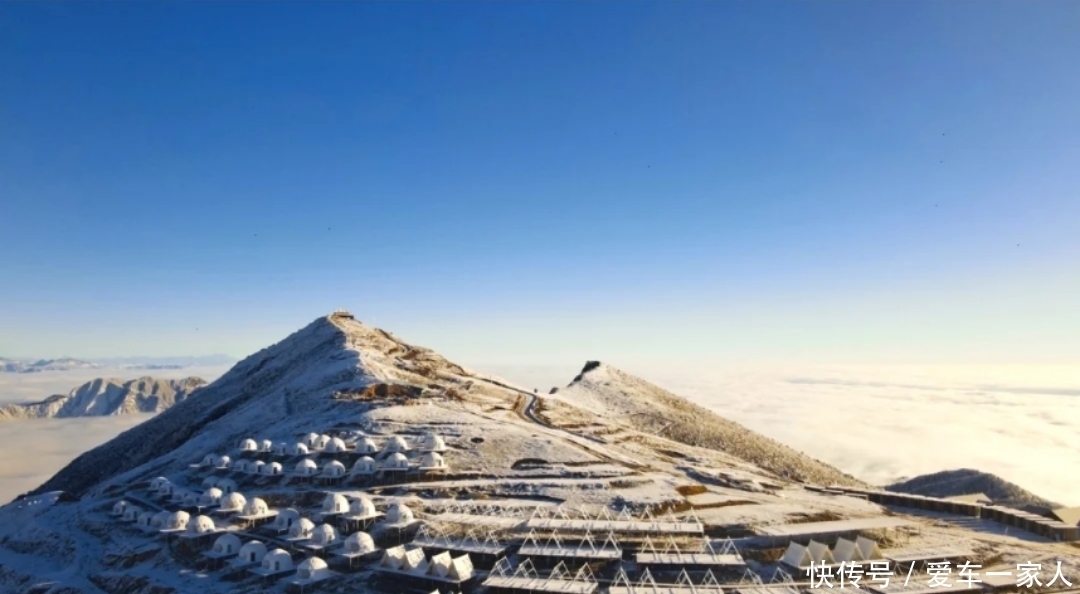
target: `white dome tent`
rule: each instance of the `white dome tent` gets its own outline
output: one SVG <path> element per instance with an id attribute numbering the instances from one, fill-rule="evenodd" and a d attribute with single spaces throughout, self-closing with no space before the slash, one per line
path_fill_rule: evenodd
<path id="1" fill-rule="evenodd" d="M 348 555 L 361 556 L 371 554 L 378 550 L 371 536 L 366 532 L 360 532 L 354 533 L 347 537 L 344 543 L 343 550 Z"/>
<path id="2" fill-rule="evenodd" d="M 409 462 L 405 455 L 401 453 L 393 453 L 383 462 L 382 469 L 386 471 L 399 472 L 407 471 L 409 468 Z"/>
<path id="3" fill-rule="evenodd" d="M 311 538 L 315 525 L 312 521 L 306 518 L 301 518 L 289 528 L 288 539 L 296 541 L 307 540 Z"/>
<path id="4" fill-rule="evenodd" d="M 249 461 L 244 459 L 239 459 L 233 464 L 231 469 L 235 472 L 244 474 L 249 473 Z"/>
<path id="5" fill-rule="evenodd" d="M 216 538 L 210 550 L 203 555 L 215 559 L 221 559 L 237 555 L 242 547 L 242 543 L 238 536 L 230 533 L 226 533 Z"/>
<path id="6" fill-rule="evenodd" d="M 339 461 L 333 460 L 324 466 L 320 474 L 320 478 L 333 480 L 334 479 L 339 479 L 345 476 L 347 471 L 345 465 Z"/>
<path id="7" fill-rule="evenodd" d="M 258 452 L 259 448 L 259 444 L 255 440 L 251 438 L 246 438 L 240 442 L 239 446 L 239 450 L 242 452 L 249 453 Z"/>
<path id="8" fill-rule="evenodd" d="M 367 456 L 357 459 L 349 473 L 354 476 L 363 476 L 375 474 L 378 469 L 376 462 L 371 458 Z"/>
<path id="9" fill-rule="evenodd" d="M 189 491 L 184 494 L 183 499 L 183 505 L 186 507 L 198 507 L 200 503 L 201 499 L 201 494 L 194 491 Z"/>
<path id="10" fill-rule="evenodd" d="M 305 455 L 309 454 L 310 450 L 309 446 L 304 443 L 295 443 L 288 446 L 287 451 L 288 455 L 292 456 L 296 456 Z"/>
<path id="11" fill-rule="evenodd" d="M 344 496 L 337 493 L 331 493 L 326 496 L 322 502 L 321 511 L 322 515 L 325 516 L 348 513 L 349 509 L 349 500 Z"/>
<path id="12" fill-rule="evenodd" d="M 208 489 L 200 496 L 199 505 L 203 507 L 207 507 L 219 505 L 221 500 L 224 496 L 224 492 L 220 489 L 216 487 L 212 487 Z"/>
<path id="13" fill-rule="evenodd" d="M 255 497 L 246 503 L 238 518 L 245 520 L 253 520 L 267 518 L 276 515 L 269 507 L 267 503 L 261 498 Z"/>
<path id="14" fill-rule="evenodd" d="M 295 475 L 302 477 L 314 477 L 318 472 L 318 466 L 316 462 L 308 458 L 305 459 L 297 463 L 295 467 Z"/>
<path id="15" fill-rule="evenodd" d="M 279 533 L 286 532 L 301 519 L 301 517 L 298 511 L 292 508 L 287 508 L 279 512 L 270 527 Z"/>
<path id="16" fill-rule="evenodd" d="M 259 446 L 259 452 L 268 453 L 272 452 L 274 444 L 271 440 L 264 439 L 260 441 Z"/>
<path id="17" fill-rule="evenodd" d="M 325 450 L 330 442 L 331 440 L 331 436 L 324 434 L 320 434 L 322 435 L 318 435 L 313 445 L 315 449 L 320 450 Z"/>
<path id="18" fill-rule="evenodd" d="M 262 466 L 260 472 L 264 476 L 280 476 L 283 472 L 283 468 L 281 464 L 277 462 L 272 462 Z"/>
<path id="19" fill-rule="evenodd" d="M 330 570 L 326 562 L 318 557 L 312 557 L 303 561 L 297 568 L 297 577 L 290 582 L 301 587 L 319 582 L 335 575 Z"/>
<path id="20" fill-rule="evenodd" d="M 200 537 L 217 532 L 216 525 L 212 519 L 204 515 L 200 515 L 188 521 L 186 526 L 185 535 L 191 537 Z"/>
<path id="21" fill-rule="evenodd" d="M 148 489 L 151 493 L 156 493 L 160 492 L 162 488 L 171 482 L 166 477 L 158 477 L 151 480 Z"/>
<path id="22" fill-rule="evenodd" d="M 252 572 L 259 575 L 266 576 L 270 576 L 277 575 L 294 571 L 295 567 L 291 555 L 283 549 L 279 548 L 269 552 L 263 559 L 258 570 Z"/>
<path id="23" fill-rule="evenodd" d="M 160 529 L 163 532 L 179 532 L 185 530 L 190 520 L 190 514 L 181 510 L 172 513 L 168 515 Z"/>
<path id="24" fill-rule="evenodd" d="M 216 466 L 215 467 L 216 469 L 223 470 L 229 469 L 232 463 L 231 458 L 227 455 L 223 455 L 218 457 Z"/>
<path id="25" fill-rule="evenodd" d="M 348 513 L 352 519 L 365 519 L 375 517 L 378 513 L 374 504 L 371 499 L 363 495 L 359 495 L 350 502 Z"/>
<path id="26" fill-rule="evenodd" d="M 267 554 L 267 548 L 265 544 L 256 540 L 251 540 L 244 544 L 239 551 L 236 566 L 245 566 L 260 565 Z"/>
<path id="27" fill-rule="evenodd" d="M 359 453 L 368 455 L 380 452 L 379 448 L 371 438 L 367 437 L 363 437 L 357 442 L 355 450 Z"/>
<path id="28" fill-rule="evenodd" d="M 332 525 L 323 523 L 313 529 L 310 541 L 306 546 L 309 548 L 319 550 L 333 546 L 340 542 L 340 537 L 337 531 Z"/>
<path id="29" fill-rule="evenodd" d="M 330 453 L 342 453 L 348 451 L 344 440 L 338 437 L 334 437 L 329 440 L 324 449 L 325 452 Z"/>
<path id="30" fill-rule="evenodd" d="M 309 433 L 303 438 L 303 443 L 309 448 L 315 448 L 320 436 L 315 433 Z"/>
<path id="31" fill-rule="evenodd" d="M 444 471 L 448 469 L 448 467 L 443 457 L 439 454 L 435 452 L 428 452 L 423 455 L 419 465 L 419 470 L 428 472 L 435 471 Z"/>
<path id="32" fill-rule="evenodd" d="M 410 451 L 410 447 L 403 437 L 395 435 L 389 438 L 384 447 L 383 452 L 388 453 L 398 453 Z"/>
<path id="33" fill-rule="evenodd" d="M 216 467 L 218 463 L 218 457 L 213 454 L 208 454 L 203 457 L 200 463 L 192 466 L 199 467 Z"/>
<path id="34" fill-rule="evenodd" d="M 213 488 L 217 486 L 218 479 L 213 476 L 208 476 L 201 481 L 201 486 L 205 489 Z"/>
<path id="35" fill-rule="evenodd" d="M 279 442 L 274 445 L 272 451 L 274 455 L 281 456 L 289 454 L 289 449 L 291 445 L 286 442 Z"/>
<path id="36" fill-rule="evenodd" d="M 415 520 L 414 514 L 411 509 L 404 504 L 399 502 L 394 502 L 388 509 L 386 513 L 386 524 L 390 526 L 404 526 L 413 523 Z"/>
<path id="37" fill-rule="evenodd" d="M 421 451 L 428 452 L 435 452 L 439 453 L 447 451 L 446 443 L 442 437 L 434 433 L 426 433 L 419 439 L 419 444 Z"/>
<path id="38" fill-rule="evenodd" d="M 256 460 L 248 465 L 248 470 L 250 474 L 257 475 L 262 473 L 262 469 L 266 464 L 260 460 Z"/>
<path id="39" fill-rule="evenodd" d="M 128 503 L 123 500 L 119 500 L 114 504 L 112 508 L 111 515 L 120 517 L 124 516 Z"/>
<path id="40" fill-rule="evenodd" d="M 232 492 L 224 496 L 221 500 L 219 510 L 221 512 L 241 512 L 246 504 L 247 502 L 246 497 L 242 494 L 238 492 Z"/>

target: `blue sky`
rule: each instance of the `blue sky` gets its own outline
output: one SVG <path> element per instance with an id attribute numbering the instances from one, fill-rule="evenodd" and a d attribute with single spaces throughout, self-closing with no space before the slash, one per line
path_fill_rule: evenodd
<path id="1" fill-rule="evenodd" d="M 466 362 L 559 363 L 587 358 L 819 359 L 833 361 L 1075 361 L 1080 335 L 1080 4 L 1064 2 L 345 3 L 3 3 L 0 14 L 0 355 L 85 356 L 249 354 L 336 307 Z"/>

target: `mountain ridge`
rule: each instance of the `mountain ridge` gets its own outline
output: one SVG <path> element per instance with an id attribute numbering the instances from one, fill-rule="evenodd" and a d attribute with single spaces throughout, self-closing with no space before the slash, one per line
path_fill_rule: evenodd
<path id="1" fill-rule="evenodd" d="M 144 376 L 129 380 L 114 378 L 97 378 L 86 382 L 64 394 L 52 395 L 40 401 L 0 406 L 0 420 L 86 417 L 138 413 L 159 413 L 190 396 L 194 392 L 206 384 L 205 380 L 195 377 L 179 379 L 166 379 Z"/>

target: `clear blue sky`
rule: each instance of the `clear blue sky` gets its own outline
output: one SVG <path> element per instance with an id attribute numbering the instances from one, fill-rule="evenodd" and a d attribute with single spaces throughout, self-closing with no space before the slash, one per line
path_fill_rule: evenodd
<path id="1" fill-rule="evenodd" d="M 899 360 L 1076 360 L 1080 341 L 1080 2 L 1046 2 L 348 3 L 107 3 L 0 3 L 0 355 L 79 356 L 249 354 L 335 307 L 467 362 L 554 362 L 641 357 L 796 358 Z"/>

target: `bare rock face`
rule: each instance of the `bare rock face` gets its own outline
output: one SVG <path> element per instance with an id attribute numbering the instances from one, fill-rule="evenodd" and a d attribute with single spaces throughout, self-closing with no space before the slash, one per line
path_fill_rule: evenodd
<path id="1" fill-rule="evenodd" d="M 168 379 L 142 377 L 126 381 L 114 378 L 99 378 L 85 383 L 65 395 L 55 395 L 36 403 L 9 405 L 0 408 L 0 420 L 105 416 L 134 413 L 159 413 L 184 400 L 207 383 L 200 378 Z"/>

